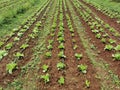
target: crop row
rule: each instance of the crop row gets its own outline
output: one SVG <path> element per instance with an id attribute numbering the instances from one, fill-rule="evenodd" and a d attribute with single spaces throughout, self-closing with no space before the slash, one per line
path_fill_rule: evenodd
<path id="1" fill-rule="evenodd" d="M 72 38 L 75 36 L 74 32 L 75 32 L 72 25 L 71 20 L 68 13 L 67 14 L 63 14 L 63 12 L 66 12 L 62 10 L 67 8 L 65 6 L 63 9 L 62 5 L 63 7 L 63 2 L 64 1 L 60 0 L 60 8 L 59 23 L 59 30 L 57 34 L 57 41 L 59 44 L 58 46 L 59 52 L 57 56 L 58 56 L 60 60 L 61 61 L 57 63 L 56 66 L 57 70 L 60 72 L 64 71 L 65 70 L 67 65 L 66 66 L 65 61 L 67 64 L 66 59 L 67 58 L 66 55 L 64 53 L 65 49 L 66 49 L 64 45 L 65 44 L 67 39 L 65 39 L 65 34 L 66 36 L 65 29 L 66 31 L 64 24 L 64 22 L 65 18 L 67 21 L 67 25 Z M 48 74 L 50 67 L 49 65 L 45 64 L 43 65 L 41 66 L 43 67 L 41 67 L 44 73 L 47 73 L 43 75 L 42 74 L 40 78 L 46 83 L 49 83 L 50 81 L 50 76 L 52 75 Z M 54 50 L 53 43 L 54 45 L 54 40 L 48 40 L 48 44 L 49 43 L 47 47 L 48 51 L 49 52 L 46 52 L 45 56 L 49 61 L 49 58 L 52 58 L 52 50 Z M 83 74 L 87 73 L 87 65 L 83 64 L 79 64 L 78 66 L 77 64 L 78 71 L 82 72 Z M 56 34 L 54 29 L 55 29 L 57 25 L 55 24 L 54 23 L 55 21 L 56 23 L 57 17 L 53 16 L 55 17 L 53 21 L 54 21 L 52 26 L 52 31 L 50 35 L 51 35 L 53 39 L 55 35 Z M 65 82 L 65 78 L 63 75 L 59 77 L 58 80 L 58 84 L 63 85 Z M 83 55 L 78 53 L 75 53 L 75 58 L 78 60 L 82 59 Z M 73 39 L 72 42 L 72 43 L 76 45 L 73 45 L 73 50 L 75 51 L 77 48 L 79 46 L 74 43 L 76 42 L 75 39 Z M 86 80 L 85 83 L 87 87 L 90 87 L 90 81 L 88 80 Z"/>

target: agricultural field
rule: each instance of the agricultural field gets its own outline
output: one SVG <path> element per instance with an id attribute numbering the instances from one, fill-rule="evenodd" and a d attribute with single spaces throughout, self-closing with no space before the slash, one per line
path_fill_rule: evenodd
<path id="1" fill-rule="evenodd" d="M 120 90 L 120 0 L 18 0 L 0 0 L 0 90 Z"/>

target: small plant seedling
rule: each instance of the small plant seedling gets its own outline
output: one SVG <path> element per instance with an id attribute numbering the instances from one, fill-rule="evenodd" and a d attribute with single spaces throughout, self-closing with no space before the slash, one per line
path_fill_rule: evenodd
<path id="1" fill-rule="evenodd" d="M 50 82 L 50 75 L 48 73 L 45 75 L 41 75 L 41 77 L 40 78 L 44 80 L 45 84 L 49 82 Z"/>
<path id="2" fill-rule="evenodd" d="M 61 43 L 65 41 L 64 37 L 60 37 L 56 40 L 60 41 L 58 42 Z"/>
<path id="3" fill-rule="evenodd" d="M 35 38 L 35 34 L 29 34 L 29 37 L 34 39 Z"/>
<path id="4" fill-rule="evenodd" d="M 90 82 L 91 81 L 87 80 L 85 82 L 86 87 L 89 88 L 90 88 Z"/>
<path id="5" fill-rule="evenodd" d="M 52 55 L 52 53 L 50 52 L 46 52 L 45 56 L 48 58 L 50 58 Z"/>
<path id="6" fill-rule="evenodd" d="M 13 43 L 9 43 L 4 47 L 8 50 L 11 49 L 13 45 Z"/>
<path id="7" fill-rule="evenodd" d="M 109 50 L 109 51 L 113 49 L 113 46 L 109 44 L 107 46 L 106 44 L 104 50 Z"/>
<path id="8" fill-rule="evenodd" d="M 81 54 L 75 53 L 75 57 L 79 60 L 84 56 Z"/>
<path id="9" fill-rule="evenodd" d="M 70 31 L 72 33 L 74 33 L 74 28 L 73 30 L 72 25 L 69 25 Z"/>
<path id="10" fill-rule="evenodd" d="M 120 45 L 118 45 L 114 48 L 116 51 L 120 51 Z"/>
<path id="11" fill-rule="evenodd" d="M 0 47 L 5 43 L 0 41 Z"/>
<path id="12" fill-rule="evenodd" d="M 70 35 L 73 37 L 76 35 L 73 33 Z"/>
<path id="13" fill-rule="evenodd" d="M 59 84 L 62 85 L 65 83 L 65 80 L 63 76 L 61 76 L 58 81 Z"/>
<path id="14" fill-rule="evenodd" d="M 60 70 L 64 69 L 66 65 L 64 63 L 60 62 L 56 64 L 58 65 L 57 66 L 58 70 Z"/>
<path id="15" fill-rule="evenodd" d="M 19 58 L 24 57 L 24 54 L 19 52 L 17 52 L 14 56 L 19 59 Z"/>
<path id="16" fill-rule="evenodd" d="M 83 74 L 87 73 L 87 66 L 82 64 L 80 65 L 78 65 L 78 70 L 79 70 L 83 73 L 85 73 Z"/>
<path id="17" fill-rule="evenodd" d="M 62 43 L 57 47 L 60 49 L 64 49 L 65 48 L 63 43 Z"/>
<path id="18" fill-rule="evenodd" d="M 22 31 L 21 33 L 20 31 L 17 35 L 20 37 L 23 35 Z"/>
<path id="19" fill-rule="evenodd" d="M 78 45 L 74 45 L 73 49 L 76 50 L 78 47 Z"/>
<path id="20" fill-rule="evenodd" d="M 66 56 L 65 56 L 63 51 L 60 51 L 58 55 L 60 59 L 61 58 L 64 58 L 65 60 Z"/>
<path id="21" fill-rule="evenodd" d="M 93 33 L 99 33 L 99 30 L 92 30 Z"/>
<path id="22" fill-rule="evenodd" d="M 54 37 L 55 35 L 55 33 L 51 33 L 50 36 Z"/>
<path id="23" fill-rule="evenodd" d="M 43 72 L 47 72 L 49 68 L 49 66 L 45 64 L 42 66 Z"/>
<path id="24" fill-rule="evenodd" d="M 120 60 L 120 53 L 116 53 L 111 56 L 116 60 Z"/>
<path id="25" fill-rule="evenodd" d="M 99 39 L 101 38 L 101 34 L 99 32 L 98 35 L 97 33 L 95 37 L 98 39 Z"/>
<path id="26" fill-rule="evenodd" d="M 58 37 L 63 37 L 64 36 L 63 32 L 58 32 Z"/>
<path id="27" fill-rule="evenodd" d="M 113 44 L 113 43 L 117 42 L 115 40 L 111 39 L 109 39 L 109 43 Z"/>
<path id="28" fill-rule="evenodd" d="M 101 41 L 102 43 L 106 43 L 106 38 L 102 38 Z"/>
<path id="29" fill-rule="evenodd" d="M 10 75 L 11 73 L 12 75 L 13 70 L 17 68 L 17 64 L 13 62 L 10 63 L 6 65 L 6 69 Z"/>
<path id="30" fill-rule="evenodd" d="M 5 50 L 0 50 L 0 60 L 5 56 L 9 53 Z"/>
<path id="31" fill-rule="evenodd" d="M 48 45 L 47 48 L 48 50 L 52 50 L 53 48 L 53 46 L 52 45 Z"/>
<path id="32" fill-rule="evenodd" d="M 53 40 L 48 40 L 48 43 L 51 45 L 53 42 Z"/>
<path id="33" fill-rule="evenodd" d="M 36 28 L 33 30 L 33 34 L 34 32 L 35 34 L 39 32 L 38 28 Z"/>
<path id="34" fill-rule="evenodd" d="M 20 48 L 23 49 L 25 49 L 30 46 L 27 44 L 22 44 Z"/>
<path id="35" fill-rule="evenodd" d="M 21 39 L 17 37 L 16 38 L 15 36 L 14 41 L 19 41 Z"/>

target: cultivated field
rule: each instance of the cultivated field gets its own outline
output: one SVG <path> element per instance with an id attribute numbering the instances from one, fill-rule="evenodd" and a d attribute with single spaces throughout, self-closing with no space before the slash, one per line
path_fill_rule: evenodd
<path id="1" fill-rule="evenodd" d="M 18 0 L 0 0 L 0 90 L 120 90 L 120 6 L 120 1 L 118 0 L 82 0 Z"/>

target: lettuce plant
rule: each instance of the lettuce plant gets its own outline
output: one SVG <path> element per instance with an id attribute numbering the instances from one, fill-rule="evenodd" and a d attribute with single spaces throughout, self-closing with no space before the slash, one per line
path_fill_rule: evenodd
<path id="1" fill-rule="evenodd" d="M 52 53 L 50 52 L 46 52 L 45 56 L 48 58 L 50 58 L 52 55 Z"/>
<path id="2" fill-rule="evenodd" d="M 42 66 L 43 72 L 47 72 L 49 67 L 49 66 L 45 64 Z"/>
<path id="3" fill-rule="evenodd" d="M 65 56 L 63 51 L 60 51 L 58 55 L 60 59 L 61 58 L 66 58 L 66 56 Z"/>
<path id="4" fill-rule="evenodd" d="M 9 53 L 5 50 L 0 50 L 0 60 L 5 56 Z"/>
<path id="5" fill-rule="evenodd" d="M 11 49 L 13 45 L 13 43 L 9 43 L 4 47 L 8 50 Z"/>
<path id="6" fill-rule="evenodd" d="M 113 46 L 109 44 L 107 46 L 106 44 L 104 50 L 109 50 L 109 51 L 113 49 Z"/>
<path id="7" fill-rule="evenodd" d="M 66 65 L 64 63 L 60 62 L 56 64 L 58 65 L 57 66 L 58 70 L 60 70 L 64 69 Z"/>
<path id="8" fill-rule="evenodd" d="M 40 78 L 44 80 L 45 84 L 49 82 L 50 82 L 50 75 L 48 73 L 45 75 L 41 75 L 41 77 Z"/>
<path id="9" fill-rule="evenodd" d="M 78 70 L 85 74 L 86 72 L 87 74 L 87 65 L 80 64 L 79 66 L 78 64 Z"/>
<path id="10" fill-rule="evenodd" d="M 62 85 L 65 83 L 65 78 L 62 76 L 61 76 L 58 81 L 59 84 Z"/>
<path id="11" fill-rule="evenodd" d="M 120 60 L 120 53 L 116 53 L 111 56 L 116 60 Z"/>
<path id="12" fill-rule="evenodd" d="M 6 69 L 10 75 L 11 73 L 12 75 L 13 70 L 17 68 L 17 64 L 13 62 L 10 63 L 6 65 Z"/>
<path id="13" fill-rule="evenodd" d="M 75 57 L 79 60 L 83 57 L 83 55 L 78 53 L 75 53 Z"/>
<path id="14" fill-rule="evenodd" d="M 27 44 L 22 44 L 20 48 L 23 49 L 25 49 L 30 46 Z"/>

